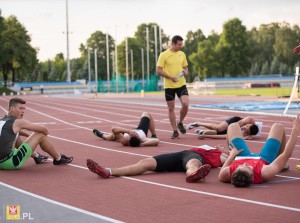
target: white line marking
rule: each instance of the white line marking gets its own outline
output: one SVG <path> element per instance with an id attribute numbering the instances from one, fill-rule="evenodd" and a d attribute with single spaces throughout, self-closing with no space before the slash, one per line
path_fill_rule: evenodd
<path id="1" fill-rule="evenodd" d="M 194 190 L 190 189 L 173 186 L 169 185 L 161 184 L 149 181 L 140 180 L 135 178 L 127 177 L 121 177 L 123 178 L 139 182 L 141 182 L 165 187 L 175 189 L 201 194 L 218 197 L 228 199 L 235 200 L 243 202 L 251 203 L 260 205 L 272 207 L 294 211 L 300 212 L 300 209 L 286 206 L 278 205 L 262 202 L 245 199 L 228 196 L 224 195 Z M 61 138 L 54 136 L 49 136 L 58 139 L 83 145 L 96 148 L 122 153 L 147 157 L 151 157 L 152 156 L 147 156 L 145 155 L 132 153 L 121 151 L 96 146 L 70 140 Z M 42 115 L 46 116 L 70 125 L 80 128 L 88 130 L 92 130 L 87 128 L 75 125 L 48 115 L 40 112 L 33 109 L 29 109 L 31 110 Z M 84 116 L 90 117 L 92 116 L 85 115 L 80 113 L 72 112 L 67 110 L 55 108 L 49 106 L 38 104 L 40 106 L 48 107 L 52 109 L 55 109 Z M 84 169 L 88 169 L 87 168 L 71 164 L 68 165 Z M 180 145 L 180 144 L 173 143 L 169 143 L 169 144 L 173 144 Z M 117 123 L 112 121 L 111 121 L 107 120 L 108 122 Z M 97 118 L 97 119 L 104 120 L 104 119 Z M 277 176 L 282 177 L 281 174 Z M 289 177 L 285 176 L 284 177 L 288 178 Z M 293 178 L 296 179 L 300 179 L 298 178 Z M 118 123 L 121 124 L 123 123 Z M 167 143 L 169 142 L 164 142 Z"/>
<path id="2" fill-rule="evenodd" d="M 0 186 L 1 185 L 19 192 L 30 196 L 47 202 L 50 203 L 70 209 L 87 215 L 104 220 L 105 220 L 116 223 L 120 223 L 123 221 L 118 221 L 118 220 L 107 217 L 97 214 L 84 210 L 79 208 L 62 203 L 45 197 L 38 195 L 32 193 L 15 187 L 2 182 L 0 182 Z"/>

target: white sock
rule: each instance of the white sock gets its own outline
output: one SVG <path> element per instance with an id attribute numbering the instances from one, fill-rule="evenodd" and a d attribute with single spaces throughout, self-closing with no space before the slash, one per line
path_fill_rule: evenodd
<path id="1" fill-rule="evenodd" d="M 110 175 L 112 175 L 112 173 L 111 168 L 105 168 L 109 171 Z"/>
<path id="2" fill-rule="evenodd" d="M 58 155 L 60 156 L 56 159 L 54 160 L 59 161 L 61 158 L 61 154 Z"/>

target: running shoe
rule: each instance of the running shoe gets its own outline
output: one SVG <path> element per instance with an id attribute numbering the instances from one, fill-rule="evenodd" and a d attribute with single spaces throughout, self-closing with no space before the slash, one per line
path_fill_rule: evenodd
<path id="1" fill-rule="evenodd" d="M 96 129 L 93 129 L 93 134 L 98 137 L 101 138 L 103 138 L 103 135 L 104 133 Z"/>
<path id="2" fill-rule="evenodd" d="M 150 137 L 153 138 L 158 138 L 156 134 L 154 134 Z"/>
<path id="3" fill-rule="evenodd" d="M 210 173 L 211 167 L 209 164 L 205 164 L 205 165 L 200 166 L 198 170 L 186 177 L 186 182 L 191 183 L 196 182 L 208 175 L 209 171 Z"/>
<path id="4" fill-rule="evenodd" d="M 174 139 L 179 137 L 179 135 L 178 131 L 174 131 L 172 135 L 171 134 L 171 139 Z"/>
<path id="5" fill-rule="evenodd" d="M 46 160 L 47 162 L 48 156 L 37 153 L 38 155 L 38 157 L 33 157 L 34 160 L 36 164 L 41 164 L 45 162 Z"/>
<path id="6" fill-rule="evenodd" d="M 91 159 L 87 159 L 87 161 L 86 161 L 88 169 L 92 172 L 100 176 L 105 179 L 109 178 L 111 175 L 109 171 L 105 168 L 102 167 L 92 160 Z"/>
<path id="7" fill-rule="evenodd" d="M 187 129 L 190 130 L 196 127 L 200 127 L 199 126 L 198 122 L 194 122 L 192 123 L 191 123 L 187 125 Z"/>
<path id="8" fill-rule="evenodd" d="M 205 131 L 200 129 L 196 129 L 198 130 L 195 130 L 195 133 L 199 135 L 203 135 Z"/>
<path id="9" fill-rule="evenodd" d="M 180 131 L 182 134 L 186 134 L 186 130 L 183 124 L 184 123 L 177 123 L 177 126 Z"/>
<path id="10" fill-rule="evenodd" d="M 72 162 L 73 161 L 73 157 L 68 157 L 63 154 L 59 154 L 61 155 L 61 159 L 57 161 L 56 159 L 53 160 L 53 164 L 56 165 L 67 164 Z"/>

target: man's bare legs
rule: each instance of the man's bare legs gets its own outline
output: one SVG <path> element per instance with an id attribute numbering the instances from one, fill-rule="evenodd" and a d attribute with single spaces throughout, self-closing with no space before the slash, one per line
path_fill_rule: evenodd
<path id="1" fill-rule="evenodd" d="M 168 114 L 169 118 L 173 131 L 177 131 L 176 119 L 175 110 L 175 100 L 171 100 L 173 101 L 167 101 L 168 109 Z"/>
<path id="2" fill-rule="evenodd" d="M 179 123 L 183 123 L 183 121 L 186 116 L 188 112 L 189 104 L 189 96 L 187 95 L 182 95 L 180 98 L 181 103 L 182 107 L 180 111 L 180 114 Z"/>
<path id="3" fill-rule="evenodd" d="M 193 173 L 198 170 L 201 165 L 202 167 L 202 163 L 197 159 L 191 159 L 187 162 L 186 167 L 186 176 L 187 176 Z"/>
<path id="4" fill-rule="evenodd" d="M 149 126 L 149 131 L 150 131 L 152 135 L 156 135 L 155 124 L 154 120 L 152 116 L 149 112 L 143 112 L 142 115 L 142 117 L 146 117 L 145 116 L 149 118 L 150 121 Z"/>
<path id="5" fill-rule="evenodd" d="M 191 159 L 187 162 L 186 167 L 186 182 L 191 183 L 196 182 L 203 178 L 210 172 L 211 166 L 207 164 L 203 165 L 201 161 L 197 159 Z"/>
<path id="6" fill-rule="evenodd" d="M 47 153 L 52 157 L 55 159 L 59 159 L 60 157 L 60 155 L 55 149 L 47 136 L 41 133 L 37 133 L 35 132 L 31 134 L 25 141 L 32 149 L 33 151 L 33 153 L 39 144 L 41 148 L 41 149 Z"/>
<path id="7" fill-rule="evenodd" d="M 274 124 L 273 124 L 269 133 L 268 138 L 272 138 L 276 139 L 281 142 L 281 146 L 278 155 L 279 155 L 284 151 L 286 144 L 286 136 L 285 131 L 283 125 L 276 123 Z"/>
<path id="8" fill-rule="evenodd" d="M 111 168 L 111 175 L 114 176 L 132 176 L 139 175 L 145 172 L 150 171 L 154 171 L 157 165 L 156 160 L 153 158 L 148 158 L 144 159 L 135 164 L 123 167 L 117 168 Z"/>

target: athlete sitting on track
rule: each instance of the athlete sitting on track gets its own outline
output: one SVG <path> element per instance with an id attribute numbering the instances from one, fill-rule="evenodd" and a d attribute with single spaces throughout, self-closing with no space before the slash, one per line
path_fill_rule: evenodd
<path id="1" fill-rule="evenodd" d="M 143 112 L 138 127 L 133 129 L 128 129 L 120 127 L 113 127 L 112 129 L 112 133 L 105 133 L 100 131 L 96 129 L 93 130 L 93 132 L 96 136 L 105 139 L 103 140 L 115 141 L 119 141 L 122 145 L 127 146 L 137 147 L 140 146 L 157 146 L 159 142 L 159 140 L 156 135 L 155 128 L 154 120 L 150 113 L 148 112 Z M 151 138 L 146 137 L 149 129 L 152 134 Z"/>
<path id="2" fill-rule="evenodd" d="M 87 160 L 87 166 L 89 170 L 105 179 L 109 178 L 111 176 L 132 176 L 139 175 L 143 173 L 148 171 L 161 172 L 186 172 L 186 182 L 190 183 L 197 182 L 201 179 L 205 177 L 210 171 L 211 167 L 219 167 L 225 162 L 228 157 L 228 149 L 226 149 L 220 145 L 219 145 L 214 148 L 207 145 L 201 146 L 178 152 L 166 154 L 163 154 L 149 158 L 144 159 L 135 164 L 123 167 L 117 168 L 104 168 L 97 164 L 97 163 L 90 159 Z"/>
<path id="3" fill-rule="evenodd" d="M 244 118 L 239 117 L 235 116 L 230 118 L 225 121 L 218 124 L 210 123 L 194 122 L 187 125 L 187 129 L 192 129 L 196 127 L 200 127 L 201 126 L 206 128 L 210 130 L 204 130 L 198 129 L 194 131 L 199 135 L 199 139 L 208 138 L 221 139 L 225 139 L 226 137 L 228 126 L 233 123 L 237 123 L 240 127 L 242 131 L 244 139 L 251 139 L 253 135 L 255 135 L 258 133 L 259 129 L 254 120 L 252 117 L 248 116 Z"/>
<path id="4" fill-rule="evenodd" d="M 223 182 L 230 182 L 237 187 L 246 187 L 253 183 L 262 183 L 270 180 L 278 173 L 288 167 L 286 163 L 292 154 L 297 141 L 297 138 L 299 134 L 300 124 L 300 114 L 293 121 L 293 128 L 288 142 L 286 144 L 286 137 L 284 127 L 280 124 L 276 123 L 272 125 L 268 138 L 261 151 L 260 154 L 252 154 L 246 144 L 244 139 L 242 139 L 242 133 L 237 123 L 231 124 L 229 127 L 227 137 L 232 148 L 229 157 L 221 169 L 219 175 L 219 180 Z"/>
<path id="5" fill-rule="evenodd" d="M 55 150 L 48 137 L 48 129 L 44 126 L 36 124 L 30 123 L 29 121 L 22 119 L 25 111 L 25 105 L 26 101 L 20 98 L 11 98 L 9 104 L 8 115 L 3 116 L 0 120 L 0 169 L 8 169 L 12 170 L 21 168 L 28 158 L 33 155 L 35 157 L 40 157 L 39 153 L 34 153 L 34 151 L 39 144 L 41 149 L 46 152 L 54 158 L 53 163 L 55 165 L 70 163 L 73 159 L 72 157 L 68 157 L 62 154 L 60 154 Z M 23 142 L 19 135 L 24 136 L 30 136 Z M 22 131 L 24 129 L 30 131 L 34 132 L 30 135 Z M 43 158 L 35 160 L 36 162 L 41 160 L 45 160 L 49 157 Z"/>

